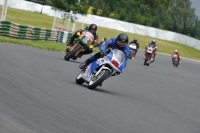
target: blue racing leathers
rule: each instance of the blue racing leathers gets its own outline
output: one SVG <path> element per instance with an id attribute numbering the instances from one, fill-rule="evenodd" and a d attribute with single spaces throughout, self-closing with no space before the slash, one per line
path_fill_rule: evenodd
<path id="1" fill-rule="evenodd" d="M 108 47 L 109 48 L 114 49 L 118 49 L 122 51 L 125 55 L 125 57 L 126 57 L 124 61 L 124 65 L 120 67 L 122 67 L 123 70 L 125 68 L 128 60 L 130 56 L 130 49 L 128 45 L 127 45 L 124 47 L 120 47 L 117 43 L 116 38 L 112 38 L 109 40 L 104 44 L 99 47 L 101 52 L 104 51 L 104 53 L 107 49 L 109 53 Z"/>

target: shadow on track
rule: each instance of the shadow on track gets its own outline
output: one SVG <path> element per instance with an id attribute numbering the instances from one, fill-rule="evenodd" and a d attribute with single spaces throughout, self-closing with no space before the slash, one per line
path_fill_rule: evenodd
<path id="1" fill-rule="evenodd" d="M 65 59 L 61 58 L 56 58 L 67 62 L 79 63 L 79 64 L 83 62 L 80 61 L 72 60 L 66 61 Z"/>
<path id="2" fill-rule="evenodd" d="M 128 95 L 121 93 L 116 92 L 108 90 L 102 87 L 100 88 L 97 87 L 96 89 L 92 90 L 88 89 L 88 85 L 85 83 L 81 85 L 74 83 L 76 82 L 68 81 L 71 83 L 78 86 L 82 87 L 91 91 L 102 93 L 111 95 L 124 98 L 128 99 L 126 98 L 130 99 L 134 99 L 135 98 L 131 95 Z"/>

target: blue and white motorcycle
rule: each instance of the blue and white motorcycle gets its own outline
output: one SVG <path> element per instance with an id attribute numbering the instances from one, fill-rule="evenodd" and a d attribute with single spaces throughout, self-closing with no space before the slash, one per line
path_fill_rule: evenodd
<path id="1" fill-rule="evenodd" d="M 94 61 L 88 65 L 85 69 L 80 72 L 76 78 L 76 83 L 79 84 L 83 84 L 85 81 L 88 85 L 88 88 L 90 89 L 94 89 L 98 86 L 101 86 L 103 81 L 107 79 L 112 76 L 114 76 L 121 73 L 124 66 L 125 55 L 121 50 L 115 49 L 113 50 L 111 50 L 110 53 L 102 58 L 100 58 Z"/>

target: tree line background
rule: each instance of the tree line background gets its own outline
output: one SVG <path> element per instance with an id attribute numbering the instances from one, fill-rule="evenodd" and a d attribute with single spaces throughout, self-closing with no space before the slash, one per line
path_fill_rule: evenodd
<path id="1" fill-rule="evenodd" d="M 76 13 L 79 13 L 84 15 L 91 14 L 111 18 L 127 22 L 148 26 L 175 32 L 193 37 L 199 39 L 200 39 L 200 20 L 195 14 L 195 9 L 191 7 L 192 4 L 190 0 L 26 0 L 39 3 L 43 5 L 50 5 L 55 9 L 62 10 L 68 12 L 71 10 Z"/>

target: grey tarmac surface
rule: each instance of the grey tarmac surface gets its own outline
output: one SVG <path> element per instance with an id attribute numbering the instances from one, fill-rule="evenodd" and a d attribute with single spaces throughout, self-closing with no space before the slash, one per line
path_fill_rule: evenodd
<path id="1" fill-rule="evenodd" d="M 54 52 L 29 47 L 10 44 L 0 44 L 0 133 L 200 133 L 200 127 L 200 63 L 188 60 L 182 59 L 181 64 L 178 68 L 173 67 L 169 56 L 157 54 L 155 62 L 148 67 L 143 65 L 143 52 L 139 51 L 135 60 L 129 60 L 127 67 L 121 75 L 109 79 L 104 82 L 102 87 L 99 87 L 95 90 L 88 90 L 86 84 L 78 85 L 75 83 L 75 79 L 80 70 L 78 67 L 80 63 L 89 57 L 89 55 L 75 61 L 66 61 L 63 59 L 64 53 Z"/>

